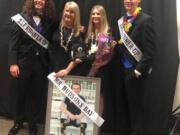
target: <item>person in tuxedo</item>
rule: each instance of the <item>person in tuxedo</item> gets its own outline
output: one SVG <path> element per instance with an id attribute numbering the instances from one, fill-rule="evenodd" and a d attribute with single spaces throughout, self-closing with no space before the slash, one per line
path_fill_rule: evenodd
<path id="1" fill-rule="evenodd" d="M 51 35 L 53 30 L 52 31 L 53 22 L 55 15 L 55 6 L 53 0 L 26 0 L 24 5 L 23 12 L 13 17 L 14 18 L 12 28 L 12 32 L 8 55 L 8 60 L 10 68 L 10 73 L 17 81 L 17 99 L 16 112 L 15 119 L 13 127 L 9 130 L 8 135 L 13 135 L 17 134 L 20 129 L 23 128 L 23 122 L 27 121 L 29 125 L 29 131 L 31 135 L 36 135 L 38 131 L 36 125 L 42 115 L 43 110 L 45 110 L 44 103 L 46 102 L 47 88 L 47 79 L 46 77 L 48 73 L 49 64 L 48 47 L 49 43 L 46 44 Z M 17 22 L 16 19 L 20 19 Z M 21 17 L 21 19 L 18 18 Z"/>
<path id="2" fill-rule="evenodd" d="M 84 34 L 83 29 L 85 29 L 81 26 L 80 19 L 80 12 L 79 7 L 77 3 L 73 1 L 69 1 L 65 4 L 61 20 L 59 26 L 59 27 L 53 34 L 51 51 L 52 69 L 56 74 L 57 77 L 64 77 L 68 75 L 68 74 L 73 75 L 85 75 L 84 70 L 87 70 L 82 68 L 81 68 L 83 63 L 81 59 L 75 58 L 74 59 L 73 53 L 73 49 L 77 46 L 81 46 L 83 42 L 83 36 Z"/>
<path id="3" fill-rule="evenodd" d="M 115 111 L 116 123 L 115 121 L 116 129 L 116 135 L 142 135 L 144 126 L 144 106 L 143 108 L 144 102 L 144 90 L 145 82 L 150 74 L 152 70 L 153 58 L 155 50 L 155 35 L 152 18 L 151 16 L 143 12 L 139 5 L 142 0 L 124 0 L 124 5 L 126 12 L 118 21 L 118 27 L 115 35 L 117 42 L 118 40 L 118 45 L 114 49 L 114 55 L 113 57 L 114 61 L 114 65 L 113 82 L 115 87 L 113 88 L 114 92 L 115 106 Z"/>

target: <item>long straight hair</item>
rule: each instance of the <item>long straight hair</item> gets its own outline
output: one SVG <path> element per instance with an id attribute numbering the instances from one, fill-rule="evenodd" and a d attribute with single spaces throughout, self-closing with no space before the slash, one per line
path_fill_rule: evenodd
<path id="1" fill-rule="evenodd" d="M 93 34 L 97 37 L 98 36 L 94 34 L 96 34 L 95 31 L 95 27 L 92 21 L 92 15 L 94 11 L 94 10 L 98 10 L 99 11 L 101 16 L 100 27 L 100 32 L 105 33 L 103 34 L 108 34 L 109 28 L 109 26 L 107 18 L 106 12 L 103 6 L 101 5 L 95 5 L 91 10 L 90 16 L 89 19 L 88 32 L 87 30 L 86 38 L 85 42 L 88 42 L 89 37 Z"/>

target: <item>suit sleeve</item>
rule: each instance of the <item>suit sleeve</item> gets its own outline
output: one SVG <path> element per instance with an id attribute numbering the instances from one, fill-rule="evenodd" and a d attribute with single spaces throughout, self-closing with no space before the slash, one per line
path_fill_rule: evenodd
<path id="1" fill-rule="evenodd" d="M 153 60 L 155 49 L 155 33 L 153 27 L 153 22 L 151 17 L 150 17 L 142 24 L 141 28 L 142 40 L 141 38 L 142 44 L 142 50 L 143 56 L 141 60 L 137 63 L 136 70 L 137 70 L 141 73 L 143 74 L 149 72 L 147 71 L 151 68 L 153 61 Z"/>
<path id="2" fill-rule="evenodd" d="M 8 54 L 8 63 L 9 67 L 11 65 L 17 65 L 17 60 L 18 48 L 20 47 L 18 47 L 20 43 L 20 39 L 21 35 L 20 37 L 21 33 L 20 35 L 21 32 L 19 28 L 16 24 L 13 24 L 11 33 L 10 35 L 11 37 L 9 45 Z"/>

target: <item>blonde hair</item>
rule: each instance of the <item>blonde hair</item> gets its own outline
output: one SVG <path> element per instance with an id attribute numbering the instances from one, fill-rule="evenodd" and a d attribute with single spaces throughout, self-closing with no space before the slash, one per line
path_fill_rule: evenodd
<path id="1" fill-rule="evenodd" d="M 75 14 L 75 18 L 73 26 L 74 32 L 76 37 L 77 36 L 78 36 L 80 32 L 81 23 L 80 22 L 80 10 L 78 4 L 73 1 L 69 1 L 68 3 L 67 1 L 64 7 L 63 14 L 60 25 L 60 29 L 62 30 L 65 25 L 64 18 L 64 14 L 65 10 L 67 7 L 71 7 L 73 10 Z"/>
<path id="2" fill-rule="evenodd" d="M 87 30 L 86 40 L 84 41 L 88 42 L 88 38 L 92 35 L 92 33 L 96 36 L 97 36 L 95 32 L 95 28 L 92 21 L 92 15 L 94 11 L 94 10 L 98 10 L 100 13 L 101 17 L 100 32 L 103 32 L 104 34 L 108 34 L 109 28 L 109 26 L 107 18 L 106 12 L 103 6 L 101 5 L 95 5 L 91 10 L 90 16 L 89 19 L 88 32 Z"/>

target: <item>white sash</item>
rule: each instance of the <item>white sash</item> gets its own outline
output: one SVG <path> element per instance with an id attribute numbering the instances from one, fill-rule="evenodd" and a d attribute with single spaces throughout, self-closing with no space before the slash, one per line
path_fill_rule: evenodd
<path id="1" fill-rule="evenodd" d="M 105 119 L 103 119 L 94 111 L 89 107 L 85 101 L 84 101 L 74 92 L 72 90 L 65 82 L 65 81 L 60 78 L 55 77 L 55 73 L 54 72 L 50 74 L 49 73 L 48 78 L 60 91 L 74 103 L 83 113 L 93 121 L 96 125 L 100 127 L 103 124 L 104 120 Z"/>
<path id="2" fill-rule="evenodd" d="M 125 46 L 131 54 L 135 59 L 138 63 L 141 59 L 143 55 L 143 53 L 141 51 L 131 39 L 124 30 L 123 23 L 123 16 L 122 18 L 118 20 L 118 25 L 122 41 L 123 42 Z"/>
<path id="3" fill-rule="evenodd" d="M 31 26 L 30 26 L 26 20 L 19 14 L 17 14 L 11 17 L 11 19 L 17 23 L 17 25 L 21 27 L 24 32 L 25 32 L 34 40 L 40 45 L 46 49 L 48 49 L 49 42 L 48 41 L 48 40 L 39 33 Z"/>

